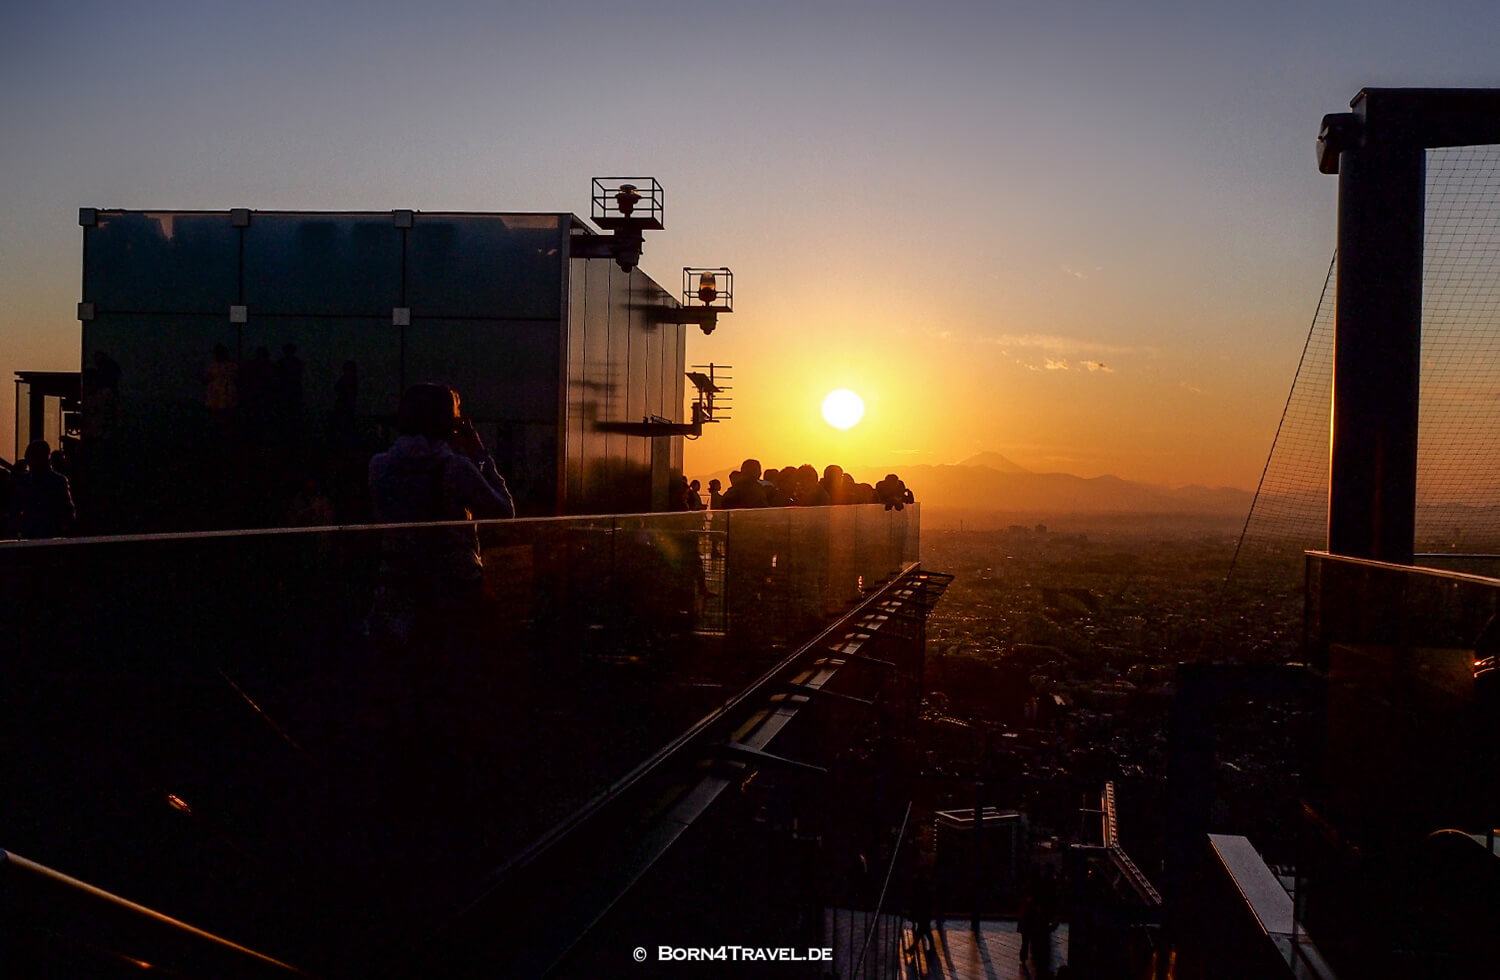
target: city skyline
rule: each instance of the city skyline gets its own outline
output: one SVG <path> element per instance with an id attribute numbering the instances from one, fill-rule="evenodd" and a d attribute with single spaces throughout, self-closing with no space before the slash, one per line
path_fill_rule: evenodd
<path id="1" fill-rule="evenodd" d="M 0 370 L 70 370 L 78 365 L 79 207 L 379 210 L 571 211 L 586 215 L 591 175 L 653 174 L 666 189 L 666 230 L 648 235 L 641 268 L 672 290 L 687 264 L 734 267 L 737 309 L 710 338 L 690 330 L 687 363 L 733 364 L 735 417 L 686 447 L 689 475 L 723 470 L 752 455 L 769 463 L 938 464 L 996 451 L 1033 470 L 1251 489 L 1259 476 L 1333 250 L 1337 182 L 1316 172 L 1312 149 L 1318 121 L 1367 85 L 1478 86 L 1500 84 L 1484 40 L 1498 14 L 1476 4 L 1449 3 L 1420 11 L 1352 5 L 1098 9 L 765 5 L 731 14 L 663 4 L 620 10 L 585 4 L 522 10 L 359 8 L 93 5 L 15 12 L 5 33 L 0 153 Z M 843 387 L 864 398 L 864 420 L 842 432 L 822 421 L 822 399 Z M 13 403 L 0 398 L 0 429 L 13 430 Z"/>

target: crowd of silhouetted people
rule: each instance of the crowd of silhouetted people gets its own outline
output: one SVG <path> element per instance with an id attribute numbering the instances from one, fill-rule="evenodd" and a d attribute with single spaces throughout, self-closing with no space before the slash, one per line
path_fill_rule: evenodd
<path id="1" fill-rule="evenodd" d="M 679 477 L 672 498 L 671 509 L 680 511 L 799 506 L 820 506 L 850 504 L 883 504 L 887 510 L 900 510 L 916 498 L 896 474 L 892 473 L 874 485 L 858 482 L 837 464 L 826 466 L 821 477 L 811 464 L 763 470 L 760 461 L 751 457 L 729 475 L 730 487 L 725 491 L 719 479 L 711 479 L 708 486 L 708 500 L 704 499 L 701 481 Z"/>
<path id="2" fill-rule="evenodd" d="M 36 440 L 29 444 L 22 460 L 0 473 L 0 537 L 35 539 L 61 537 L 72 533 L 77 518 L 68 475 L 69 463 L 66 454 L 60 449 L 53 451 L 45 440 Z"/>

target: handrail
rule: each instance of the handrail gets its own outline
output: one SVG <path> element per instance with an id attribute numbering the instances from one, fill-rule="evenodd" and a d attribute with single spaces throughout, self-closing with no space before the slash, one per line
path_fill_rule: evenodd
<path id="1" fill-rule="evenodd" d="M 1133 890 L 1149 907 L 1162 905 L 1161 895 L 1125 851 L 1119 840 L 1117 810 L 1113 780 L 1107 780 L 1101 793 L 1103 836 L 1103 848 L 1111 862 L 1128 879 Z"/>
<path id="2" fill-rule="evenodd" d="M 906 842 L 906 832 L 911 811 L 912 803 L 908 802 L 892 856 L 876 907 L 872 914 L 869 927 L 857 962 L 850 975 L 854 977 L 858 976 L 862 967 L 870 945 L 879 926 L 880 918 L 884 911 L 886 897 L 892 875 L 899 860 Z"/>
<path id="3" fill-rule="evenodd" d="M 1500 587 L 1500 578 L 1435 568 L 1427 566 L 1401 564 L 1349 556 L 1318 550 L 1308 550 L 1303 553 L 1307 558 L 1357 566 L 1403 575 L 1414 574 L 1456 582 L 1494 587 Z"/>
<path id="4" fill-rule="evenodd" d="M 102 903 L 145 925 L 163 926 L 171 933 L 198 941 L 208 947 L 240 961 L 248 961 L 277 975 L 288 974 L 301 977 L 314 976 L 299 968 L 166 915 L 6 850 L 0 848 L 0 872 L 12 869 L 35 877 L 43 882 L 60 886 L 73 895 Z"/>
<path id="5" fill-rule="evenodd" d="M 513 518 L 495 518 L 431 522 L 342 524 L 305 527 L 248 528 L 24 539 L 0 539 L 0 551 L 35 547 L 138 543 L 242 537 L 307 535 L 334 532 L 361 532 L 462 527 L 508 527 L 643 518 L 680 519 L 692 515 L 703 517 L 721 514 L 728 520 L 733 512 L 748 515 L 789 511 L 804 513 L 808 507 L 788 506 L 690 511 L 662 511 L 604 514 L 556 515 Z M 834 504 L 816 508 L 841 511 L 868 508 L 886 509 L 881 503 L 864 504 Z"/>

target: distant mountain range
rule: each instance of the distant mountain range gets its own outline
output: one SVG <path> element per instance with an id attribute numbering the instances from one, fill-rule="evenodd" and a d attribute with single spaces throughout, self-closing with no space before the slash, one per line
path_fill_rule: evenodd
<path id="1" fill-rule="evenodd" d="M 983 452 L 952 465 L 898 465 L 887 468 L 853 468 L 856 477 L 874 484 L 887 472 L 897 472 L 923 504 L 939 508 L 1028 513 L 1102 513 L 1246 515 L 1253 496 L 1249 491 L 1226 487 L 1183 486 L 1175 488 L 1126 480 L 1110 475 L 1086 478 L 1064 473 L 1039 473 L 1030 471 L 997 452 Z M 701 479 L 716 477 L 728 485 L 727 473 L 717 473 Z"/>
<path id="2" fill-rule="evenodd" d="M 984 467 L 1003 473 L 1027 473 L 1031 472 L 1004 456 L 996 452 L 983 452 L 962 461 L 956 465 L 963 467 Z"/>
<path id="3" fill-rule="evenodd" d="M 1126 480 L 1112 475 L 1085 478 L 1065 473 L 1039 473 L 1029 471 L 1000 454 L 986 451 L 954 465 L 916 465 L 899 470 L 902 479 L 912 488 L 918 500 L 938 507 L 1036 513 L 1151 513 L 1246 514 L 1253 494 L 1237 488 L 1189 486 L 1175 488 Z"/>

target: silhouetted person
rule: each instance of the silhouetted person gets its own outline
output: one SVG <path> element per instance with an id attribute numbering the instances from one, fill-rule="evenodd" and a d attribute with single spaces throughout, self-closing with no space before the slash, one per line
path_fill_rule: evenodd
<path id="1" fill-rule="evenodd" d="M 723 496 L 723 506 L 730 509 L 741 508 L 759 508 L 767 506 L 766 493 L 760 481 L 761 466 L 758 460 L 752 458 L 744 461 L 738 472 L 740 478 L 736 481 L 735 474 L 731 474 L 731 487 Z"/>
<path id="2" fill-rule="evenodd" d="M 783 468 L 778 471 L 774 481 L 780 501 L 776 506 L 790 506 L 794 504 L 798 485 L 798 470 L 789 466 Z"/>
<path id="3" fill-rule="evenodd" d="M 511 494 L 470 421 L 459 414 L 460 395 L 445 385 L 425 383 L 412 386 L 403 393 L 397 424 L 402 433 L 389 450 L 372 458 L 369 468 L 369 485 L 375 520 L 381 523 L 421 523 L 514 517 L 515 509 Z M 388 533 L 383 540 L 381 594 L 377 596 L 377 612 L 383 613 L 386 627 L 403 639 L 414 625 L 418 607 L 473 604 L 483 593 L 482 565 L 477 530 L 472 525 Z"/>
<path id="4" fill-rule="evenodd" d="M 685 476 L 679 476 L 675 479 L 669 502 L 669 508 L 674 511 L 686 511 L 691 509 L 689 501 L 690 486 Z"/>
<path id="5" fill-rule="evenodd" d="M 110 355 L 103 351 L 96 351 L 94 355 L 94 367 L 98 374 L 98 383 L 100 387 L 111 390 L 118 394 L 121 375 L 120 365 Z"/>
<path id="6" fill-rule="evenodd" d="M 323 527 L 334 524 L 334 509 L 327 495 L 322 492 L 317 480 L 308 476 L 288 505 L 286 516 L 286 524 L 290 527 Z"/>
<path id="7" fill-rule="evenodd" d="M 711 510 L 719 510 L 724 508 L 721 480 L 716 479 L 712 479 L 709 483 L 709 505 Z"/>
<path id="8" fill-rule="evenodd" d="M 239 381 L 240 404 L 247 434 L 253 442 L 259 443 L 266 436 L 270 420 L 272 392 L 274 381 L 274 367 L 267 347 L 261 346 L 256 349 L 253 357 L 241 366 Z"/>
<path id="9" fill-rule="evenodd" d="M 912 928 L 912 944 L 907 948 L 908 952 L 914 952 L 924 944 L 929 952 L 936 953 L 936 943 L 932 932 L 935 904 L 935 888 L 930 874 L 924 869 L 920 869 L 913 877 L 911 884 L 912 891 L 909 917 Z"/>
<path id="10" fill-rule="evenodd" d="M 832 504 L 846 504 L 852 502 L 848 497 L 845 481 L 845 474 L 841 467 L 835 464 L 831 464 L 825 468 L 821 483 Z"/>
<path id="11" fill-rule="evenodd" d="M 52 468 L 50 446 L 45 440 L 36 440 L 28 446 L 25 455 L 25 468 L 15 475 L 11 493 L 10 509 L 11 525 L 17 537 L 25 539 L 53 538 L 67 535 L 73 528 L 76 515 L 68 479 Z"/>
<path id="12" fill-rule="evenodd" d="M 1019 959 L 1024 962 L 1029 954 L 1036 969 L 1034 975 L 1038 977 L 1051 977 L 1051 934 L 1056 925 L 1054 916 L 1056 908 L 1056 881 L 1049 866 L 1042 876 L 1034 878 L 1023 901 L 1018 927 L 1022 937 Z"/>
<path id="13" fill-rule="evenodd" d="M 810 464 L 803 464 L 796 472 L 796 489 L 793 502 L 799 506 L 823 506 L 831 503 L 831 498 L 818 479 L 817 470 Z"/>
<path id="14" fill-rule="evenodd" d="M 704 509 L 704 505 L 701 494 L 701 485 L 699 480 L 692 480 L 689 484 L 688 488 L 687 503 L 687 509 L 691 511 L 700 511 Z"/>
<path id="15" fill-rule="evenodd" d="M 86 441 L 98 441 L 106 439 L 112 434 L 117 416 L 117 392 L 102 385 L 98 369 L 90 367 L 81 371 L 81 399 L 82 417 L 81 434 Z"/>
<path id="16" fill-rule="evenodd" d="M 896 474 L 891 473 L 873 487 L 879 503 L 883 503 L 886 510 L 903 510 L 905 504 L 911 500 L 911 495 L 904 483 Z"/>
<path id="17" fill-rule="evenodd" d="M 228 348 L 223 344 L 216 344 L 213 349 L 213 358 L 204 369 L 202 379 L 205 385 L 205 405 L 221 436 L 228 435 L 238 403 L 238 365 L 229 358 Z"/>
<path id="18" fill-rule="evenodd" d="M 303 364 L 296 354 L 297 348 L 294 343 L 286 343 L 283 348 L 282 355 L 272 367 L 271 408 L 278 437 L 286 447 L 292 447 L 299 438 L 303 408 Z"/>
<path id="19" fill-rule="evenodd" d="M 355 438 L 359 382 L 357 363 L 351 359 L 343 363 L 340 375 L 334 385 L 335 398 L 332 416 L 332 424 L 336 438 L 342 441 L 353 442 Z"/>

